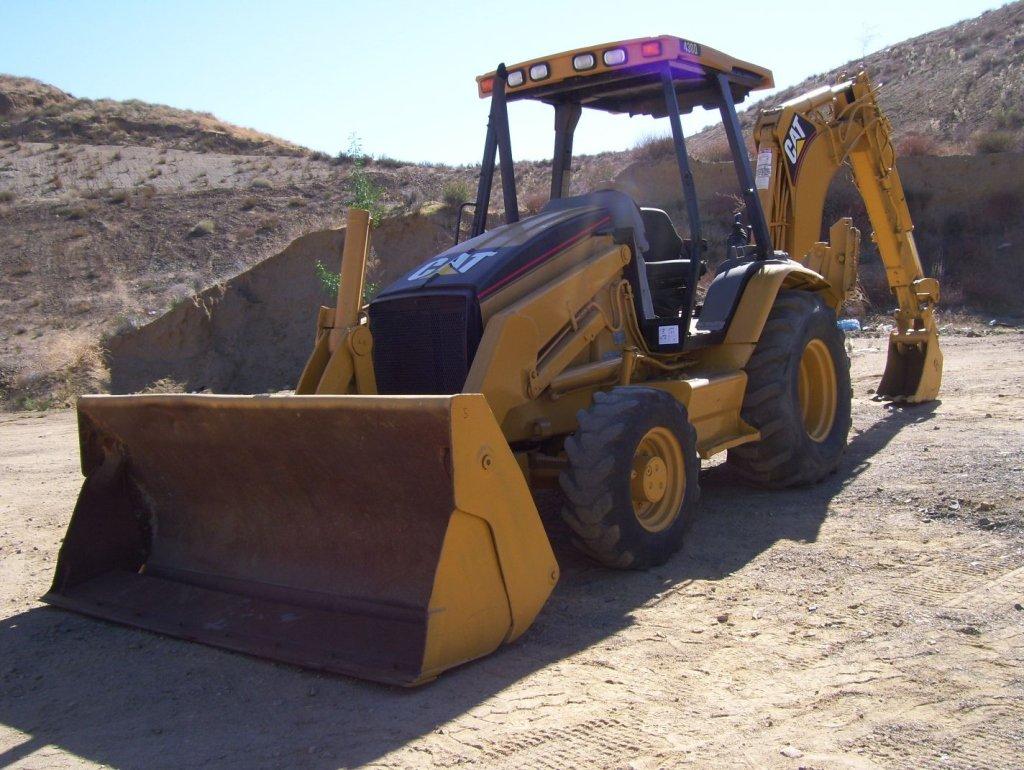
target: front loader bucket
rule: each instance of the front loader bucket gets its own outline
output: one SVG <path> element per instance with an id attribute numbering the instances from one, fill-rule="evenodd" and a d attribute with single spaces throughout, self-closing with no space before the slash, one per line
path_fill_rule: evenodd
<path id="1" fill-rule="evenodd" d="M 402 685 L 424 683 L 445 669 L 489 653 L 529 627 L 558 578 L 558 567 L 521 472 L 482 394 L 445 396 L 301 396 L 267 397 L 194 395 L 88 396 L 78 402 L 84 484 L 60 553 L 53 586 L 44 599 L 52 604 L 137 627 L 304 666 Z"/>
<path id="2" fill-rule="evenodd" d="M 880 397 L 911 403 L 927 402 L 936 399 L 940 388 L 943 363 L 943 358 L 935 329 L 912 331 L 901 334 L 894 332 L 890 336 L 886 367 L 877 392 Z"/>

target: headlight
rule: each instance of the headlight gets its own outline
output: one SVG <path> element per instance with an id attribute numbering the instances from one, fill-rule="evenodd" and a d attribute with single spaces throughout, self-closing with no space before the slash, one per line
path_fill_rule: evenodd
<path id="1" fill-rule="evenodd" d="M 576 71 L 583 71 L 591 69 L 596 66 L 596 56 L 592 53 L 586 53 L 582 54 L 578 54 L 573 57 L 573 66 Z"/>
<path id="2" fill-rule="evenodd" d="M 531 66 L 529 72 L 531 80 L 538 81 L 546 79 L 550 73 L 549 67 L 547 63 L 539 63 Z"/>
<path id="3" fill-rule="evenodd" d="M 610 66 L 620 65 L 626 62 L 627 56 L 625 49 L 619 48 L 606 50 L 603 54 L 603 61 L 605 65 Z"/>

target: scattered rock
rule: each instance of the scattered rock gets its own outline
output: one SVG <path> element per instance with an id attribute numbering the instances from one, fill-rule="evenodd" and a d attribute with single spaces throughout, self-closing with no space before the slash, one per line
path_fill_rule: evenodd
<path id="1" fill-rule="evenodd" d="M 718 615 L 716 619 L 718 623 L 726 623 L 729 619 L 729 613 L 723 613 Z"/>
<path id="2" fill-rule="evenodd" d="M 779 752 L 784 756 L 791 758 L 799 758 L 803 756 L 803 752 L 795 747 L 791 746 L 786 746 Z"/>

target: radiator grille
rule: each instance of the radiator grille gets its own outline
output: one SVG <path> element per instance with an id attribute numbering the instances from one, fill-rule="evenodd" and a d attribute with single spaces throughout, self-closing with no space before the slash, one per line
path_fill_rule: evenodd
<path id="1" fill-rule="evenodd" d="M 369 314 L 374 343 L 373 356 L 378 392 L 385 395 L 416 394 L 454 394 L 462 391 L 480 335 L 479 311 L 470 298 L 464 295 L 430 295 L 390 299 L 371 304 Z"/>

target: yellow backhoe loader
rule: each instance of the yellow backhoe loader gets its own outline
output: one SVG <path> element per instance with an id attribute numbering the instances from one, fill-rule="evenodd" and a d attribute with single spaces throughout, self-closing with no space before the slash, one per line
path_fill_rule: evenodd
<path id="1" fill-rule="evenodd" d="M 292 396 L 203 395 L 86 396 L 79 403 L 83 485 L 47 601 L 98 617 L 278 660 L 403 685 L 416 685 L 518 637 L 529 627 L 558 580 L 559 571 L 530 490 L 559 484 L 567 501 L 563 513 L 581 548 L 602 564 L 632 569 L 662 563 L 681 547 L 697 507 L 699 462 L 722 452 L 741 475 L 768 488 L 812 483 L 837 469 L 851 425 L 850 368 L 836 314 L 856 280 L 859 232 L 844 218 L 819 242 L 823 203 L 831 176 L 844 162 L 852 165 L 899 308 L 880 394 L 914 403 L 936 398 L 942 363 L 932 314 L 939 286 L 922 272 L 885 122 L 864 74 L 763 112 L 755 130 L 756 166 L 750 164 L 734 106 L 752 91 L 773 86 L 770 71 L 676 36 L 659 36 L 585 48 L 499 68 L 476 81 L 491 110 L 470 238 L 417 266 L 364 305 L 362 295 L 369 229 L 366 211 L 349 211 L 337 307 L 320 309 L 314 350 Z M 574 131 L 583 109 L 669 118 L 685 205 L 682 223 L 613 189 L 568 196 Z M 704 238 L 679 115 L 698 107 L 720 110 L 744 207 L 727 242 L 707 244 Z M 506 104 L 522 99 L 553 105 L 555 131 L 550 202 L 535 216 L 520 218 Z M 487 228 L 496 164 L 501 170 L 505 223 Z M 709 254 L 722 258 L 703 297 L 696 291 Z"/>

